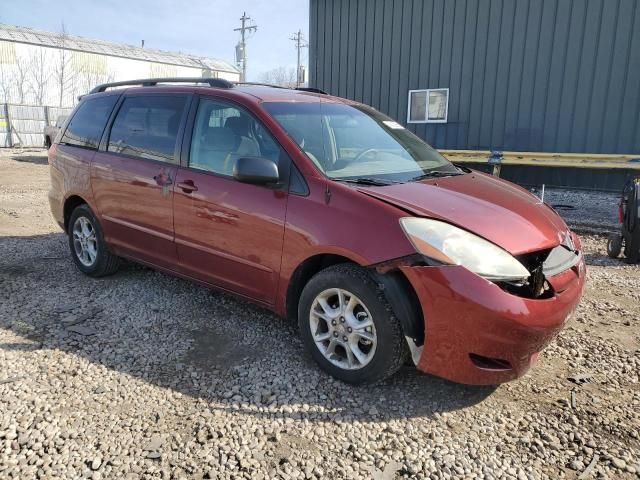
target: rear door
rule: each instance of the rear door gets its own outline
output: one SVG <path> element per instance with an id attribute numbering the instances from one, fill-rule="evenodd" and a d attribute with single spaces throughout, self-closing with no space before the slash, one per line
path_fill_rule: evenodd
<path id="1" fill-rule="evenodd" d="M 100 214 L 104 231 L 109 243 L 122 253 L 152 264 L 171 269 L 176 269 L 177 257 L 174 241 L 173 216 L 173 195 L 179 160 L 181 140 L 191 95 L 138 93 L 125 96 L 118 108 L 111 126 L 103 140 L 101 151 L 97 152 L 92 163 L 92 183 L 96 205 Z"/>
<path id="2" fill-rule="evenodd" d="M 183 165 L 178 171 L 174 201 L 175 239 L 181 266 L 188 275 L 268 304 L 273 304 L 280 269 L 286 208 L 289 159 L 281 148 L 260 122 L 241 107 L 229 102 L 208 97 L 201 97 L 192 121 L 191 147 L 183 159 Z M 262 156 L 278 162 L 282 180 L 280 187 L 271 187 L 237 182 L 231 175 L 235 160 L 242 156 Z"/>

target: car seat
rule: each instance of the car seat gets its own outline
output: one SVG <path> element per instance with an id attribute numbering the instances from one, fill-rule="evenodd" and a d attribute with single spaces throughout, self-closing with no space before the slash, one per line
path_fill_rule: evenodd
<path id="1" fill-rule="evenodd" d="M 237 116 L 233 117 L 228 117 L 223 125 L 233 131 L 236 136 L 236 153 L 240 155 L 255 156 L 260 156 L 260 150 L 259 145 L 250 132 L 250 119 L 246 116 Z"/>

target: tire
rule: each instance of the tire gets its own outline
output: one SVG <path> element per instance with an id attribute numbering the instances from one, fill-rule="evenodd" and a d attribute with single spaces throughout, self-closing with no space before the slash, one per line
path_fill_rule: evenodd
<path id="1" fill-rule="evenodd" d="M 68 235 L 70 252 L 76 266 L 82 273 L 92 277 L 100 277 L 112 274 L 118 269 L 119 263 L 119 258 L 110 252 L 104 238 L 100 224 L 88 205 L 82 204 L 75 208 L 71 215 L 68 226 Z M 83 234 L 83 225 L 88 225 L 88 231 L 94 235 L 86 236 L 84 243 L 80 238 Z M 85 252 L 81 255 L 80 251 Z"/>
<path id="2" fill-rule="evenodd" d="M 50 149 L 50 148 L 52 144 L 51 140 L 48 136 L 46 137 L 45 138 L 45 145 L 46 149 Z"/>
<path id="3" fill-rule="evenodd" d="M 610 258 L 618 258 L 621 252 L 622 248 L 622 235 L 613 233 L 608 235 L 607 249 L 607 253 Z"/>
<path id="4" fill-rule="evenodd" d="M 313 358 L 323 370 L 339 380 L 353 384 L 375 383 L 392 375 L 404 364 L 409 352 L 400 322 L 395 315 L 381 288 L 369 271 L 352 264 L 340 264 L 321 271 L 311 278 L 302 291 L 298 308 L 298 321 L 302 340 Z M 332 317 L 328 316 L 319 299 L 323 299 L 327 307 L 336 306 L 340 299 L 338 291 L 342 292 L 343 306 L 356 305 L 338 313 L 341 309 L 331 310 Z M 347 351 L 346 345 L 351 345 L 351 355 Z M 319 344 L 315 340 L 328 336 Z M 325 317 L 312 313 L 312 309 Z M 335 353 L 322 353 L 329 350 Z M 329 324 L 335 320 L 337 325 Z M 331 349 L 332 339 L 335 346 Z M 368 338 L 360 337 L 365 334 Z"/>

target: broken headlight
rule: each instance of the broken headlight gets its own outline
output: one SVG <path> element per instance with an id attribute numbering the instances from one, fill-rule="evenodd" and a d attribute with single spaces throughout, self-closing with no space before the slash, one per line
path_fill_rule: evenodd
<path id="1" fill-rule="evenodd" d="M 523 282 L 530 276 L 530 272 L 516 259 L 505 250 L 482 238 L 445 222 L 424 218 L 406 217 L 399 220 L 402 228 L 418 252 L 443 264 L 464 266 L 469 270 L 491 281 Z"/>

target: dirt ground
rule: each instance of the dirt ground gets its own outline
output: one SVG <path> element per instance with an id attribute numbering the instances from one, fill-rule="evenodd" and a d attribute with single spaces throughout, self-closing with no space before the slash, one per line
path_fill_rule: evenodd
<path id="1" fill-rule="evenodd" d="M 78 273 L 69 257 L 66 238 L 51 218 L 47 204 L 48 168 L 43 151 L 0 151 L 0 478 L 502 478 L 527 479 L 550 478 L 640 478 L 640 269 L 606 257 L 604 236 L 582 236 L 589 275 L 582 302 L 566 328 L 543 353 L 537 366 L 521 380 L 495 388 L 466 387 L 421 374 L 409 366 L 384 383 L 364 388 L 346 386 L 322 374 L 303 350 L 294 327 L 263 310 L 236 299 L 127 262 L 116 275 L 95 281 Z"/>

